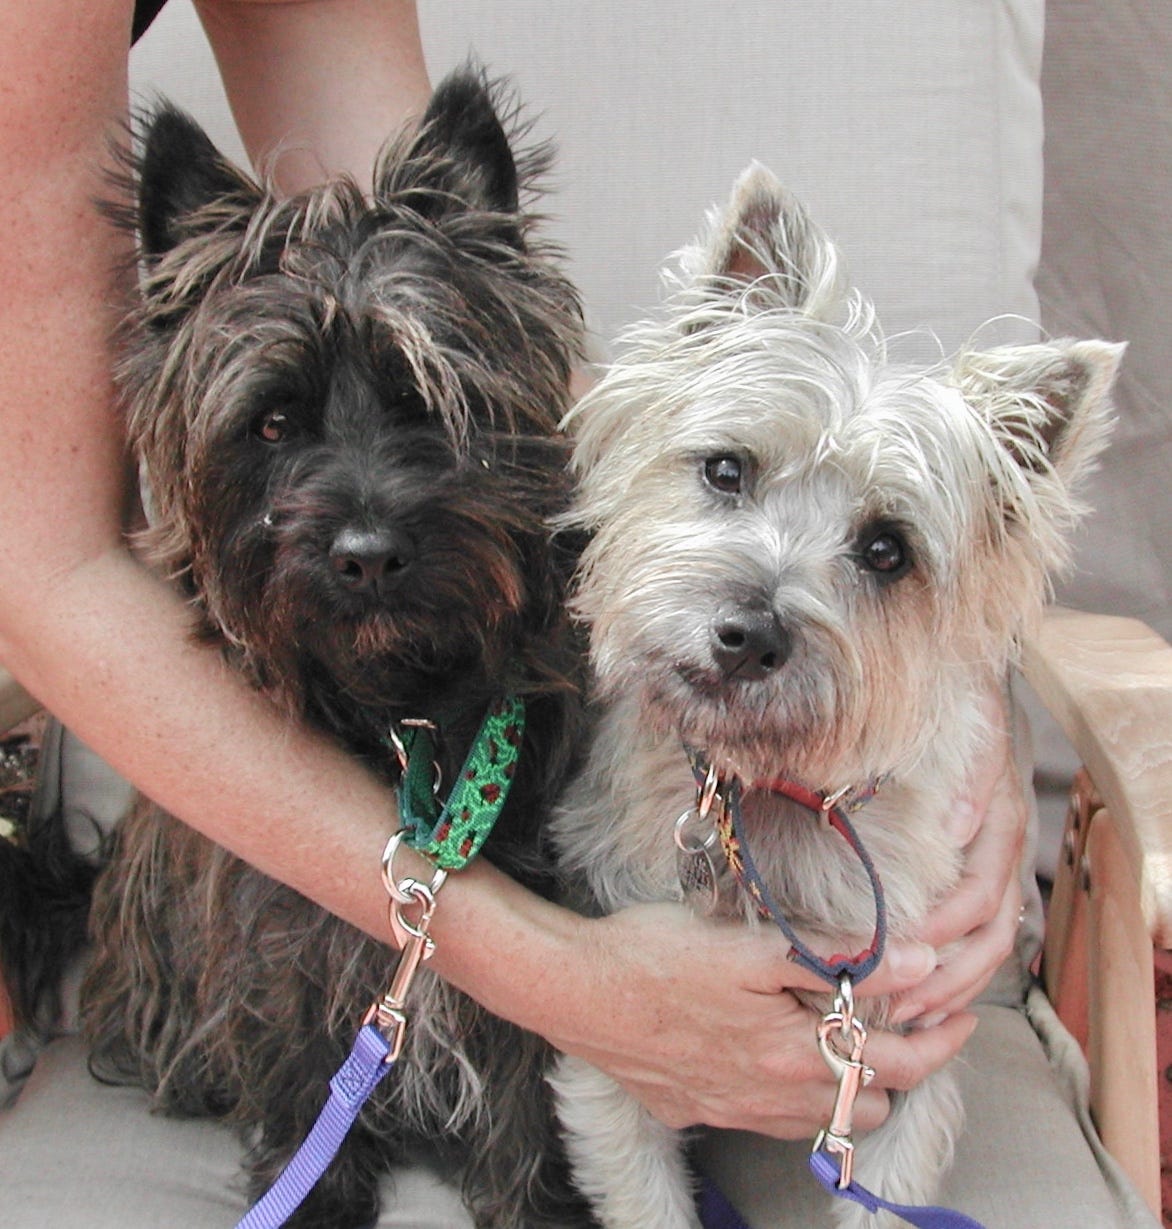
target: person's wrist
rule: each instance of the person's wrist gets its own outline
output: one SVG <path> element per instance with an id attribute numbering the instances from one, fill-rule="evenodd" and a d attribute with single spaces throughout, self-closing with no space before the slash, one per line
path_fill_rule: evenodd
<path id="1" fill-rule="evenodd" d="M 436 972 L 496 1014 L 549 1037 L 550 1022 L 560 1015 L 563 1002 L 581 1000 L 571 984 L 581 967 L 582 955 L 591 951 L 590 921 L 533 893 L 482 859 L 448 877 L 430 929 L 437 948 L 431 965 Z"/>

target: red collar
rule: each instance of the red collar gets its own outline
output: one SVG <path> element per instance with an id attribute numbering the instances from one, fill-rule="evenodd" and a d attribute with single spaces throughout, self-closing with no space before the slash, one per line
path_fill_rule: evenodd
<path id="1" fill-rule="evenodd" d="M 877 778 L 862 789 L 850 785 L 829 793 L 814 790 L 797 781 L 783 777 L 754 780 L 748 789 L 765 791 L 785 797 L 813 812 L 829 813 L 840 809 L 852 811 L 870 801 L 876 794 L 886 778 Z"/>

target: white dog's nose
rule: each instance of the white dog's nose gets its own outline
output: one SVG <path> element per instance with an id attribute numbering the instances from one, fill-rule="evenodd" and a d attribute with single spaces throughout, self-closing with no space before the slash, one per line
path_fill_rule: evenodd
<path id="1" fill-rule="evenodd" d="M 711 636 L 712 655 L 717 666 L 727 677 L 751 681 L 763 679 L 783 665 L 792 652 L 792 637 L 771 609 L 756 607 L 733 606 L 722 608 L 713 624 Z"/>

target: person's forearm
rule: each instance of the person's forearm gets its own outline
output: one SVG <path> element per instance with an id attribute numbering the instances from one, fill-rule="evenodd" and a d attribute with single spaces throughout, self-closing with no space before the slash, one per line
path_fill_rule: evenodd
<path id="1" fill-rule="evenodd" d="M 188 616 L 177 593 L 131 558 L 120 535 L 127 485 L 121 421 L 111 378 L 111 339 L 130 292 L 131 236 L 112 227 L 96 206 L 115 189 L 104 176 L 125 110 L 129 4 L 112 2 L 54 14 L 51 3 L 32 18 L 22 5 L 4 7 L 0 68 L 7 66 L 6 123 L 0 146 L 2 182 L 21 187 L 0 196 L 0 231 L 13 239 L 0 246 L 0 390 L 0 443 L 7 465 L 0 496 L 0 660 L 79 735 L 176 815 L 380 937 L 386 935 L 377 856 L 394 822 L 391 793 L 331 744 L 281 718 L 224 665 L 218 654 L 188 642 Z M 274 33 L 262 15 L 251 54 L 254 87 L 264 93 L 260 66 L 268 63 L 284 82 L 256 111 L 264 119 L 289 104 L 294 127 L 307 115 L 329 116 L 322 144 L 329 159 L 340 149 L 369 164 L 374 150 L 348 143 L 346 116 L 373 104 L 369 90 L 350 79 L 352 102 L 337 115 L 313 95 L 332 38 L 347 37 L 382 70 L 416 44 L 412 6 L 340 2 L 280 7 L 282 22 L 303 27 L 324 17 L 339 27 L 331 37 L 323 28 L 302 59 L 274 59 Z M 418 92 L 416 77 L 378 82 L 388 99 L 357 128 L 377 146 Z M 209 3 L 228 26 L 251 6 Z M 29 56 L 41 67 L 35 76 L 23 71 Z"/>
<path id="2" fill-rule="evenodd" d="M 52 696 L 56 712 L 96 750 L 169 811 L 245 859 L 386 943 L 392 943 L 379 859 L 386 839 L 398 824 L 392 791 L 334 745 L 280 714 L 223 664 L 217 651 L 187 640 L 188 613 L 171 591 L 128 556 L 114 553 L 80 568 L 60 590 L 37 604 L 17 638 L 7 640 L 11 663 L 36 693 Z M 579 1007 L 591 960 L 581 934 L 587 922 L 536 897 L 482 860 L 466 871 L 451 874 L 441 892 L 431 932 L 437 945 L 433 969 L 495 1012 L 547 1034 L 564 1035 Z M 430 868 L 407 849 L 396 855 L 395 873 L 430 879 Z M 353 1004 L 356 1021 L 368 1004 Z"/>
<path id="3" fill-rule="evenodd" d="M 566 1040 L 571 1018 L 580 1015 L 585 1006 L 586 986 L 593 981 L 592 961 L 598 953 L 587 932 L 594 924 L 528 891 L 481 857 L 464 871 L 451 873 L 440 893 L 431 931 L 435 943 L 434 970 L 497 1014 L 550 1037 Z"/>
<path id="4" fill-rule="evenodd" d="M 26 593 L 27 601 L 4 611 L 2 655 L 13 672 L 89 745 L 168 810 L 235 852 L 380 937 L 387 936 L 378 872 L 380 846 L 395 825 L 393 796 L 343 752 L 283 716 L 229 670 L 216 651 L 189 642 L 189 614 L 173 592 L 117 547 Z"/>
<path id="5" fill-rule="evenodd" d="M 430 93 L 413 0 L 210 0 L 197 0 L 197 9 L 213 47 L 241 136 L 253 164 L 270 172 L 281 187 L 292 192 L 340 172 L 350 173 L 361 186 L 368 186 L 375 157 L 388 138 L 425 109 Z"/>

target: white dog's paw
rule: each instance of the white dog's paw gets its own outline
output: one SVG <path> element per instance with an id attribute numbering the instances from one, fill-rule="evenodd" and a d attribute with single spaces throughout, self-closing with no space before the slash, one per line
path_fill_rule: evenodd
<path id="1" fill-rule="evenodd" d="M 575 1184 L 588 1201 L 604 1229 L 702 1229 L 696 1211 L 691 1177 L 684 1160 L 680 1134 L 657 1121 L 645 1108 L 610 1078 L 580 1059 L 563 1056 L 548 1079 L 554 1093 Z"/>
<path id="2" fill-rule="evenodd" d="M 936 1202 L 941 1179 L 952 1163 L 956 1141 L 963 1126 L 963 1108 L 954 1074 L 945 1068 L 896 1100 L 890 1116 L 881 1128 L 858 1141 L 853 1176 L 860 1186 L 886 1201 L 904 1205 L 919 1206 Z M 906 1229 L 906 1223 L 889 1213 L 873 1213 L 845 1199 L 836 1199 L 834 1215 L 837 1229 Z"/>

